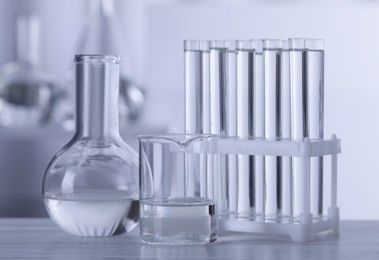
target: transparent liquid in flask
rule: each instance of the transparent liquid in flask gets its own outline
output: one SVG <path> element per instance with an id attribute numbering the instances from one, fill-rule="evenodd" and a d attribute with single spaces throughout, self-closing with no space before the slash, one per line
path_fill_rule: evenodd
<path id="1" fill-rule="evenodd" d="M 139 208 L 139 203 L 138 199 L 128 198 L 123 198 L 117 195 L 108 195 L 99 197 L 98 193 L 95 192 L 85 197 L 81 196 L 73 196 L 45 197 L 45 203 L 49 214 L 53 221 L 57 223 L 64 230 L 72 235 L 97 237 L 98 236 L 110 236 L 118 233 L 129 232 L 138 224 Z"/>

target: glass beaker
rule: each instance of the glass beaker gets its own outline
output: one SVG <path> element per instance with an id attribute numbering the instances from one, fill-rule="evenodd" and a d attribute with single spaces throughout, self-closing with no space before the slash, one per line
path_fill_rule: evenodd
<path id="1" fill-rule="evenodd" d="M 215 167 L 208 167 L 205 172 L 201 164 L 196 163 L 206 152 L 211 153 L 215 144 L 213 135 L 171 135 L 167 136 L 140 136 L 140 201 L 141 205 L 140 218 L 140 231 L 142 241 L 148 243 L 175 244 L 203 244 L 217 240 L 217 217 L 216 202 L 218 194 L 218 181 L 220 177 Z M 218 159 L 214 156 L 205 156 L 207 165 L 214 165 Z"/>
<path id="2" fill-rule="evenodd" d="M 6 64 L 0 69 L 0 126 L 5 127 L 33 127 L 45 125 L 51 122 L 52 116 L 56 103 L 57 99 L 60 94 L 55 80 L 40 63 L 40 46 L 39 42 L 40 32 L 40 25 L 38 16 L 31 14 L 21 14 L 16 17 L 16 52 L 17 56 L 16 60 Z"/>
<path id="3" fill-rule="evenodd" d="M 43 184 L 43 194 L 47 210 L 51 218 L 64 230 L 71 234 L 81 236 L 108 236 L 122 232 L 128 232 L 136 226 L 139 218 L 138 184 L 138 155 L 121 139 L 118 128 L 118 119 L 117 106 L 119 79 L 119 60 L 118 56 L 84 55 L 77 55 L 75 59 L 76 65 L 76 94 L 77 98 L 76 111 L 76 132 L 73 138 L 62 150 L 57 153 L 50 163 L 45 174 Z"/>

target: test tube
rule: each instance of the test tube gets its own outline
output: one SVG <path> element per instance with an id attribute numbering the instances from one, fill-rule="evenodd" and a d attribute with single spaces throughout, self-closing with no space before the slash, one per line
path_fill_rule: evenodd
<path id="1" fill-rule="evenodd" d="M 202 41 L 192 40 L 184 42 L 185 60 L 185 130 L 186 134 L 210 134 L 210 74 L 209 70 L 210 64 L 210 60 L 209 41 Z M 186 158 L 188 162 L 200 163 L 200 173 L 192 173 L 193 166 L 187 165 L 187 172 L 191 172 L 193 176 L 204 179 L 190 179 L 189 182 L 200 182 L 200 185 L 189 185 L 192 187 L 199 187 L 201 196 L 209 196 L 214 193 L 213 184 L 213 175 L 207 175 L 208 170 L 212 170 L 211 160 L 208 160 L 211 155 L 203 154 L 196 158 Z M 188 153 L 187 157 L 191 157 L 192 155 Z"/>
<path id="2" fill-rule="evenodd" d="M 243 138 L 247 138 L 252 136 L 253 114 L 253 89 L 254 81 L 253 83 L 254 65 L 254 41 L 241 41 L 237 41 L 237 97 L 238 101 L 237 108 L 237 136 Z M 238 178 L 237 211 L 238 217 L 250 217 L 254 211 L 253 184 L 253 164 L 252 156 L 246 155 L 238 155 Z"/>
<path id="3" fill-rule="evenodd" d="M 319 39 L 309 39 L 308 43 L 306 72 L 307 74 L 307 119 L 307 136 L 312 140 L 322 139 L 324 136 L 324 41 Z M 322 217 L 323 201 L 323 156 L 319 157 L 312 157 L 310 161 L 310 177 L 311 181 L 310 190 L 311 203 L 310 208 L 312 214 L 314 218 L 318 218 Z"/>
<path id="4" fill-rule="evenodd" d="M 211 98 L 210 100 L 211 108 L 210 106 L 211 114 L 211 133 L 218 135 L 225 136 L 226 132 L 226 112 L 227 108 L 226 95 L 226 68 L 227 54 L 225 45 L 223 41 L 211 41 L 210 44 L 210 94 Z"/>
<path id="5" fill-rule="evenodd" d="M 289 60 L 289 43 L 286 39 L 282 43 L 281 66 L 281 73 L 280 71 L 281 78 L 280 101 L 280 118 L 281 116 L 280 125 L 280 132 L 281 140 L 285 141 L 291 139 L 291 101 L 290 78 L 290 73 L 289 69 L 290 65 Z M 290 222 L 292 215 L 292 192 L 291 183 L 292 176 L 291 172 L 292 170 L 292 166 L 291 157 L 285 156 L 281 156 L 281 176 L 280 180 L 281 194 L 280 206 L 281 210 L 281 222 Z"/>
<path id="6" fill-rule="evenodd" d="M 202 54 L 200 50 L 200 41 L 194 41 L 190 40 L 184 42 L 185 59 L 185 132 L 188 134 L 197 134 L 202 132 L 202 108 L 201 103 L 202 81 L 203 76 L 202 71 Z"/>
<path id="7" fill-rule="evenodd" d="M 264 66 L 264 78 L 265 92 L 264 96 L 265 102 L 265 136 L 266 140 L 276 140 L 280 135 L 280 109 L 281 61 L 281 52 L 282 44 L 281 40 L 264 40 L 263 44 Z M 267 221 L 276 221 L 279 213 L 280 187 L 280 158 L 276 156 L 265 156 L 265 185 L 266 183 L 265 217 Z"/>
<path id="8" fill-rule="evenodd" d="M 230 137 L 237 137 L 237 62 L 236 45 L 236 41 L 232 40 L 228 40 L 224 42 L 224 44 L 227 50 L 226 73 L 226 102 L 227 107 L 226 116 L 226 135 Z M 237 209 L 237 189 L 238 191 L 237 182 L 237 155 L 231 154 L 227 156 L 227 173 L 226 180 L 228 198 L 227 199 L 227 204 L 228 214 L 236 217 Z"/>
<path id="9" fill-rule="evenodd" d="M 211 41 L 210 44 L 210 114 L 210 130 L 211 134 L 217 135 L 222 137 L 226 135 L 227 126 L 226 121 L 227 101 L 226 94 L 227 96 L 226 86 L 227 64 L 227 50 L 224 41 Z M 219 168 L 215 170 L 217 174 L 213 180 L 214 188 L 214 198 L 217 199 L 219 209 L 224 207 L 223 203 L 225 203 L 227 195 L 226 192 L 226 183 L 227 169 L 226 164 L 227 162 L 226 155 L 214 155 L 214 161 L 220 160 L 219 164 L 213 166 Z"/>
<path id="10" fill-rule="evenodd" d="M 199 46 L 201 53 L 201 74 L 202 72 L 201 83 L 202 88 L 201 91 L 201 98 L 200 96 L 202 111 L 201 109 L 202 121 L 201 134 L 210 134 L 210 56 L 209 41 L 200 41 Z M 211 155 L 207 154 L 200 154 L 200 165 L 201 171 L 200 175 L 203 179 L 200 182 L 200 194 L 206 196 L 210 197 L 214 195 L 213 188 L 213 175 L 206 174 L 212 171 L 212 160 Z"/>
<path id="11" fill-rule="evenodd" d="M 324 59 L 323 40 L 311 39 L 290 39 L 291 98 L 292 138 L 301 142 L 306 137 L 313 140 L 317 140 L 323 138 L 324 120 L 323 121 L 324 101 Z M 316 218 L 322 217 L 323 199 L 323 157 L 311 158 L 310 165 L 310 201 L 308 201 L 310 212 Z M 303 163 L 301 158 L 293 158 L 293 166 L 294 213 L 295 221 L 299 220 L 300 214 L 305 210 L 303 206 L 305 194 L 301 193 L 303 182 Z"/>
<path id="12" fill-rule="evenodd" d="M 254 138 L 259 138 L 263 139 L 265 136 L 265 103 L 264 96 L 265 92 L 264 87 L 264 70 L 263 47 L 263 40 L 259 39 L 253 40 L 254 48 L 254 57 L 253 102 L 253 134 Z M 265 181 L 264 156 L 256 155 L 254 158 L 254 197 L 255 213 L 255 217 L 257 221 L 261 221 L 264 219 L 265 205 Z"/>
<path id="13" fill-rule="evenodd" d="M 306 136 L 307 131 L 306 116 L 306 95 L 307 69 L 306 71 L 308 40 L 306 39 L 290 39 L 290 67 L 291 101 L 291 136 L 294 141 L 303 141 Z M 293 201 L 293 218 L 294 222 L 301 222 L 301 215 L 304 211 L 304 200 L 305 194 L 303 194 L 304 175 L 303 172 L 304 167 L 303 162 L 303 158 L 297 157 L 293 157 L 292 161 Z"/>

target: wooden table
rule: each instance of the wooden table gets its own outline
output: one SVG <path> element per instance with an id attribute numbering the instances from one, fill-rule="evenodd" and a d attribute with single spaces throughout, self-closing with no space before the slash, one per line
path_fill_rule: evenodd
<path id="1" fill-rule="evenodd" d="M 274 239 L 262 236 L 234 233 L 227 233 L 220 236 L 217 242 L 203 246 L 155 246 L 143 244 L 139 241 L 137 229 L 128 235 L 121 235 L 108 238 L 85 238 L 71 236 L 62 231 L 49 219 L 0 219 L 0 259 L 129 259 L 261 259 L 299 259 L 303 260 L 320 259 L 379 259 L 379 221 L 341 221 L 341 233 L 339 237 L 328 234 L 318 236 L 314 242 L 300 243 L 292 242 L 286 238 Z"/>

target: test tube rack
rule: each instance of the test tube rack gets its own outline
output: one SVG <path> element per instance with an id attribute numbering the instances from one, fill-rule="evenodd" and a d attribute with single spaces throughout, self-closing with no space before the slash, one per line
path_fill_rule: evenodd
<path id="1" fill-rule="evenodd" d="M 181 152 L 206 153 L 210 154 L 227 155 L 233 154 L 244 155 L 279 156 L 294 157 L 303 158 L 303 179 L 302 192 L 304 197 L 303 204 L 304 211 L 301 215 L 299 222 L 288 222 L 284 223 L 258 220 L 251 218 L 245 219 L 236 219 L 220 213 L 219 220 L 219 227 L 221 230 L 253 233 L 271 235 L 285 235 L 290 236 L 293 241 L 301 242 L 312 241 L 315 234 L 322 232 L 329 231 L 337 235 L 339 232 L 339 209 L 337 206 L 337 154 L 341 153 L 341 148 L 340 141 L 334 134 L 330 140 L 311 140 L 305 137 L 303 141 L 283 140 L 270 141 L 263 139 L 245 139 L 229 137 L 221 138 L 217 139 L 213 142 L 206 142 L 197 146 L 192 147 L 191 151 L 187 150 Z M 310 162 L 312 157 L 320 157 L 331 156 L 330 183 L 330 199 L 326 216 L 320 219 L 314 219 L 310 210 Z M 218 201 L 219 206 L 225 202 Z"/>
<path id="2" fill-rule="evenodd" d="M 208 181 L 211 191 L 218 190 L 217 195 L 213 197 L 219 207 L 220 228 L 227 230 L 290 236 L 295 241 L 310 241 L 316 233 L 331 230 L 338 234 L 338 209 L 336 205 L 337 179 L 337 155 L 340 151 L 340 142 L 335 135 L 328 141 L 324 137 L 324 44 L 322 39 L 294 38 L 287 40 L 191 41 L 185 41 L 185 133 L 190 134 L 208 134 L 220 136 L 216 143 L 208 153 L 218 154 L 219 160 L 217 167 L 218 176 Z M 324 163 L 324 157 L 331 158 L 331 172 L 325 176 L 324 171 L 329 169 Z M 325 185 L 324 180 L 329 180 L 330 175 L 330 182 Z"/>
<path id="3" fill-rule="evenodd" d="M 274 223 L 261 221 L 247 220 L 235 220 L 227 218 L 221 218 L 219 221 L 219 226 L 221 230 L 258 233 L 273 235 L 289 235 L 293 241 L 304 242 L 313 240 L 314 234 L 326 231 L 331 231 L 335 234 L 339 234 L 339 209 L 337 206 L 337 154 L 341 152 L 340 140 L 334 134 L 330 140 L 313 141 L 306 138 L 302 141 L 269 141 L 256 139 L 246 140 L 231 139 L 226 138 L 218 140 L 217 149 L 220 154 L 236 154 L 259 155 L 284 156 L 298 157 L 303 158 L 303 170 L 304 180 L 303 184 L 304 206 L 303 204 L 304 211 L 302 214 L 300 223 Z M 314 222 L 310 209 L 310 163 L 311 157 L 327 156 L 331 155 L 330 203 L 328 209 L 327 216 Z"/>

